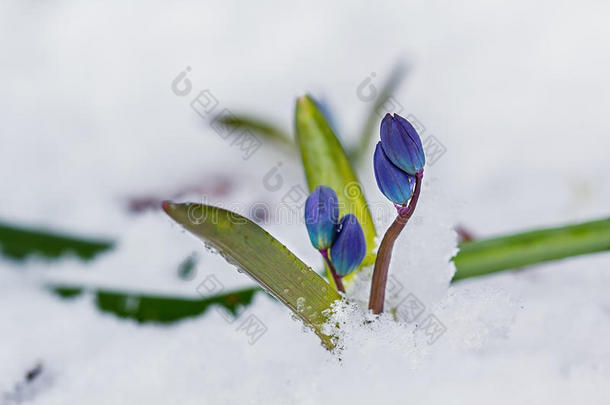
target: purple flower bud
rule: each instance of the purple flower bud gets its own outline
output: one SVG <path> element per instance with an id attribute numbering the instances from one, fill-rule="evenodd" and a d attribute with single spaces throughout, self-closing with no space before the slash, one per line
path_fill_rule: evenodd
<path id="1" fill-rule="evenodd" d="M 331 247 L 337 236 L 337 223 L 339 214 L 338 199 L 334 190 L 324 185 L 319 185 L 308 197 L 305 204 L 305 222 L 312 245 L 319 250 L 325 250 Z"/>
<path id="2" fill-rule="evenodd" d="M 396 166 L 411 175 L 415 175 L 422 170 L 425 164 L 425 157 L 420 138 L 415 129 L 407 120 L 396 114 L 392 117 L 388 112 L 383 119 L 381 125 L 381 143 L 384 151 L 389 160 Z"/>
<path id="3" fill-rule="evenodd" d="M 359 267 L 366 253 L 366 244 L 363 231 L 356 217 L 352 214 L 348 214 L 343 216 L 339 224 L 338 236 L 330 251 L 330 259 L 338 275 L 342 277 L 347 275 Z"/>
<path id="4" fill-rule="evenodd" d="M 378 142 L 374 155 L 374 172 L 378 187 L 381 191 L 388 199 L 396 204 L 401 205 L 406 204 L 411 197 L 415 183 L 415 177 L 408 174 L 397 167 L 390 161 L 383 150 L 381 142 Z"/>

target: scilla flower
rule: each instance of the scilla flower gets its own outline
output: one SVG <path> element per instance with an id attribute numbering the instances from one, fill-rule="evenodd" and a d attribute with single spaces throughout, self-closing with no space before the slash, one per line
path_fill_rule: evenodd
<path id="1" fill-rule="evenodd" d="M 415 177 L 403 171 L 397 167 L 389 160 L 382 147 L 381 141 L 377 143 L 374 155 L 374 171 L 377 184 L 381 192 L 391 201 L 398 205 L 402 205 L 406 204 L 413 194 L 413 190 L 415 183 Z"/>
<path id="2" fill-rule="evenodd" d="M 337 223 L 339 214 L 338 199 L 334 190 L 324 185 L 319 185 L 308 197 L 305 204 L 305 222 L 312 245 L 319 250 L 326 250 L 331 247 L 337 236 Z"/>
<path id="3" fill-rule="evenodd" d="M 388 271 L 394 244 L 400 233 L 415 210 L 420 194 L 424 170 L 425 158 L 423 148 L 417 132 L 409 122 L 397 114 L 392 115 L 386 114 L 382 121 L 380 130 L 381 140 L 377 145 L 374 156 L 374 167 L 376 180 L 379 188 L 386 197 L 396 204 L 397 217 L 387 230 L 378 248 L 371 286 L 371 291 L 369 301 L 369 309 L 376 314 L 383 312 Z"/>
<path id="4" fill-rule="evenodd" d="M 363 231 L 356 217 L 352 214 L 348 214 L 342 217 L 339 226 L 338 236 L 331 248 L 330 253 L 330 259 L 334 267 L 337 274 L 342 277 L 347 275 L 359 267 L 366 253 L 366 245 Z"/>
<path id="5" fill-rule="evenodd" d="M 341 279 L 359 267 L 366 253 L 366 244 L 363 231 L 356 217 L 352 214 L 347 214 L 337 223 L 339 213 L 337 196 L 332 188 L 322 185 L 316 188 L 308 197 L 305 204 L 305 219 L 307 228 L 312 245 L 319 250 L 329 269 L 335 285 L 339 291 L 346 292 Z"/>
<path id="6" fill-rule="evenodd" d="M 383 119 L 381 125 L 381 143 L 384 151 L 389 160 L 396 166 L 408 174 L 415 175 L 421 171 L 425 164 L 425 157 L 421 141 L 414 127 L 405 119 L 397 114 L 393 116 L 388 113 Z"/>

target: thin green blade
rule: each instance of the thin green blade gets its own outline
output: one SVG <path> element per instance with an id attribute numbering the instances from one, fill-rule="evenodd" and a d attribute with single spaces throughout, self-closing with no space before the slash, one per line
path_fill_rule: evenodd
<path id="1" fill-rule="evenodd" d="M 326 281 L 299 259 L 283 245 L 255 223 L 240 215 L 217 207 L 198 204 L 175 204 L 166 202 L 162 205 L 168 215 L 187 230 L 199 237 L 214 248 L 229 262 L 247 273 L 268 292 L 288 307 L 318 334 L 324 345 L 329 348 L 333 347 L 331 337 L 323 334 L 321 329 L 327 318 L 325 311 L 329 309 L 333 302 L 342 298 Z"/>
<path id="2" fill-rule="evenodd" d="M 353 149 L 349 151 L 349 155 L 350 159 L 354 165 L 361 163 L 369 149 L 377 129 L 379 128 L 380 116 L 379 112 L 392 95 L 397 89 L 405 76 L 406 70 L 405 66 L 399 62 L 394 67 L 389 77 L 382 87 L 369 112 L 364 126 L 360 135 L 358 144 Z"/>
<path id="3" fill-rule="evenodd" d="M 262 119 L 244 115 L 228 115 L 220 119 L 221 123 L 231 128 L 236 129 L 240 128 L 245 129 L 261 134 L 271 141 L 277 143 L 289 146 L 295 145 L 292 138 L 284 131 L 273 124 Z"/>
<path id="4" fill-rule="evenodd" d="M 375 260 L 375 253 L 374 255 L 376 231 L 371 214 L 360 184 L 342 146 L 313 100 L 308 96 L 303 96 L 297 100 L 296 113 L 296 135 L 310 192 L 319 185 L 325 185 L 334 189 L 338 196 L 339 202 L 340 214 L 353 213 L 358 219 L 363 229 L 367 247 L 367 252 L 361 267 L 373 264 Z"/>
<path id="5" fill-rule="evenodd" d="M 610 218 L 558 227 L 536 230 L 489 239 L 464 242 L 459 245 L 460 250 L 453 260 L 457 269 L 453 281 L 470 277 L 474 277 L 508 269 L 512 269 L 543 262 L 584 254 L 610 250 Z"/>
<path id="6" fill-rule="evenodd" d="M 52 231 L 37 229 L 29 229 L 22 227 L 4 223 L 0 223 L 0 252 L 3 256 L 18 260 L 21 260 L 31 255 L 38 255 L 47 258 L 57 258 L 69 254 L 73 254 L 84 260 L 92 259 L 96 255 L 113 247 L 113 243 L 109 241 L 97 240 L 56 233 Z"/>
<path id="7" fill-rule="evenodd" d="M 68 299 L 76 297 L 85 292 L 93 294 L 97 308 L 101 311 L 111 313 L 121 318 L 132 319 L 142 323 L 169 323 L 204 314 L 210 307 L 216 305 L 224 308 L 232 314 L 237 316 L 239 307 L 246 307 L 251 303 L 254 296 L 260 290 L 256 287 L 232 291 L 203 298 L 194 298 L 175 296 L 168 296 L 151 293 L 145 293 L 130 291 L 101 288 L 80 287 L 56 285 L 51 285 L 47 287 L 53 292 L 63 298 Z"/>

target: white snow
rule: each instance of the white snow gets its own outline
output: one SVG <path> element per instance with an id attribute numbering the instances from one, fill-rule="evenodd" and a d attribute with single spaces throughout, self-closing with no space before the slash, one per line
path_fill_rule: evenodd
<path id="1" fill-rule="evenodd" d="M 454 224 L 463 223 L 479 237 L 605 216 L 610 205 L 608 118 L 610 105 L 608 4 L 593 2 L 510 1 L 335 3 L 228 2 L 29 2 L 8 0 L 0 3 L 0 220 L 117 240 L 117 248 L 86 264 L 72 257 L 52 263 L 36 257 L 22 263 L 0 259 L 0 404 L 18 396 L 34 404 L 160 404 L 279 403 L 283 404 L 370 403 L 578 403 L 604 404 L 610 401 L 610 254 L 598 254 L 448 285 L 454 269 L 447 261 L 455 251 Z M 298 160 L 266 143 L 248 160 L 210 127 L 211 117 L 200 118 L 189 105 L 198 92 L 208 88 L 219 101 L 218 109 L 263 114 L 290 131 L 295 97 L 309 90 L 330 102 L 343 140 L 353 142 L 370 105 L 356 97 L 356 87 L 374 72 L 377 87 L 400 55 L 413 67 L 395 99 L 414 116 L 445 146 L 447 152 L 427 168 L 420 206 L 397 244 L 390 272 L 397 287 L 388 294 L 388 308 L 409 299 L 425 308 L 415 321 L 399 304 L 396 323 L 389 313 L 373 322 L 355 303 L 335 311 L 341 349 L 331 354 L 280 305 L 262 294 L 232 324 L 217 310 L 171 325 L 139 324 L 96 311 L 90 296 L 61 301 L 41 287 L 49 282 L 121 288 L 141 292 L 197 296 L 197 287 L 206 276 L 213 273 L 228 290 L 252 283 L 157 210 L 134 215 L 127 210 L 129 197 L 150 197 L 213 202 L 247 215 L 254 203 L 265 203 L 273 214 L 290 188 L 306 184 Z M 310 246 L 298 212 L 274 214 L 262 225 L 307 263 L 319 268 L 320 258 Z M 358 170 L 369 202 L 384 214 L 376 218 L 380 233 L 392 221 L 392 207 L 376 189 L 370 161 Z M 178 264 L 194 251 L 200 253 L 196 276 L 188 282 L 175 277 Z M 193 92 L 184 98 L 171 93 L 171 81 L 189 65 Z M 255 343 L 243 330 L 244 323 L 258 319 L 267 330 Z M 446 331 L 429 345 L 425 319 L 439 320 Z M 272 192 L 262 180 L 279 162 L 282 185 Z M 356 304 L 367 298 L 367 281 L 364 277 L 350 297 Z M 23 385 L 25 374 L 40 362 L 44 368 L 33 384 Z"/>

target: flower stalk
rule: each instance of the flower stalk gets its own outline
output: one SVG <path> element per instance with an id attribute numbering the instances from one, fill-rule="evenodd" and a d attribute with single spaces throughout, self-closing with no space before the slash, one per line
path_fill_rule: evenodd
<path id="1" fill-rule="evenodd" d="M 345 293 L 345 289 L 342 282 L 342 277 L 338 275 L 328 255 L 328 251 L 326 250 L 320 250 L 320 252 L 324 259 L 326 263 L 333 278 L 333 280 L 338 291 L 342 292 L 340 293 Z"/>
<path id="2" fill-rule="evenodd" d="M 377 257 L 374 268 L 369 303 L 369 308 L 375 315 L 383 312 L 388 271 L 394 244 L 396 240 L 415 210 L 420 193 L 423 176 L 423 168 L 415 175 L 416 179 L 413 194 L 407 206 L 396 206 L 398 215 L 386 232 L 383 238 L 377 253 Z"/>

